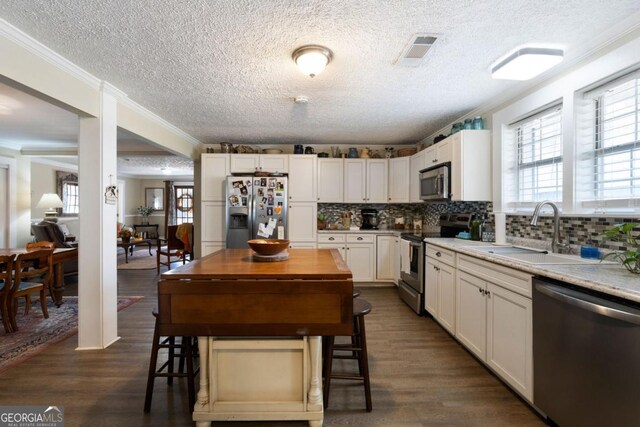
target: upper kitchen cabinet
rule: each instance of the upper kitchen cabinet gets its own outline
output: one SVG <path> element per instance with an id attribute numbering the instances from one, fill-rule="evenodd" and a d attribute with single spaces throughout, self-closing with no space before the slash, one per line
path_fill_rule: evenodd
<path id="1" fill-rule="evenodd" d="M 289 160 L 288 155 L 280 154 L 232 154 L 231 156 L 230 167 L 231 173 L 253 173 L 257 171 L 280 173 L 288 173 L 289 167 Z"/>
<path id="2" fill-rule="evenodd" d="M 289 155 L 289 200 L 296 202 L 315 202 L 318 200 L 317 187 L 317 165 L 319 160 L 316 155 L 302 155 Z"/>
<path id="3" fill-rule="evenodd" d="M 422 202 L 420 198 L 420 185 L 419 174 L 421 170 L 427 167 L 426 149 L 411 156 L 410 161 L 409 200 L 411 203 Z"/>
<path id="4" fill-rule="evenodd" d="M 386 203 L 388 191 L 388 161 L 385 159 L 346 159 L 344 162 L 344 202 L 349 203 Z"/>
<path id="5" fill-rule="evenodd" d="M 342 203 L 344 200 L 344 170 L 343 172 L 344 159 L 338 158 L 318 158 L 317 201 L 324 203 Z"/>
<path id="6" fill-rule="evenodd" d="M 427 167 L 444 163 L 451 162 L 453 155 L 453 147 L 455 136 L 456 134 L 449 138 L 439 143 L 431 146 L 426 149 L 426 161 Z"/>
<path id="7" fill-rule="evenodd" d="M 398 158 L 393 158 L 389 160 L 389 170 L 388 193 L 388 202 L 393 203 L 409 203 L 409 190 L 410 168 L 410 157 L 400 157 Z"/>
<path id="8" fill-rule="evenodd" d="M 225 192 L 224 183 L 227 177 L 230 173 L 230 154 L 207 154 L 203 153 L 201 156 L 201 201 L 225 201 Z"/>
<path id="9" fill-rule="evenodd" d="M 491 162 L 491 143 L 489 130 L 463 130 L 451 136 L 437 145 L 444 143 L 450 144 L 452 153 L 451 166 L 451 183 L 452 201 L 492 201 Z"/>

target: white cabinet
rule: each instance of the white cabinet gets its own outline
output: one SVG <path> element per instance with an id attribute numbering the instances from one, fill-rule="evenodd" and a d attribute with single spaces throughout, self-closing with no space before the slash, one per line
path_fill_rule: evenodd
<path id="1" fill-rule="evenodd" d="M 317 232 L 317 202 L 290 202 L 288 209 L 288 238 L 292 243 L 309 242 L 313 242 L 315 245 Z"/>
<path id="2" fill-rule="evenodd" d="M 454 261 L 454 255 L 451 251 L 439 250 L 433 250 L 428 247 L 425 265 L 425 309 L 446 329 L 451 333 L 455 335 L 456 325 L 456 295 L 455 268 L 445 262 L 449 258 Z M 439 253 L 443 259 L 436 259 Z M 446 252 L 445 256 L 441 255 Z"/>
<path id="3" fill-rule="evenodd" d="M 401 157 L 389 159 L 388 203 L 409 203 L 409 189 L 410 167 L 410 157 Z"/>
<path id="4" fill-rule="evenodd" d="M 426 160 L 426 149 L 411 156 L 410 161 L 410 180 L 409 184 L 410 189 L 409 200 L 412 203 L 423 202 L 420 198 L 420 190 L 419 171 L 427 167 Z"/>
<path id="5" fill-rule="evenodd" d="M 318 233 L 318 249 L 337 249 L 339 252 L 344 262 L 346 262 L 346 234 L 322 233 Z"/>
<path id="6" fill-rule="evenodd" d="M 230 173 L 230 154 L 201 154 L 201 201 L 225 201 L 225 190 L 224 185 L 226 178 Z"/>
<path id="7" fill-rule="evenodd" d="M 366 159 L 366 201 L 369 203 L 387 203 L 388 195 L 388 171 L 389 163 L 387 159 Z"/>
<path id="8" fill-rule="evenodd" d="M 289 155 L 289 177 L 288 181 L 289 185 L 288 197 L 291 202 L 316 202 L 318 197 L 317 194 L 317 156 L 313 155 Z"/>
<path id="9" fill-rule="evenodd" d="M 321 249 L 338 249 L 350 270 L 351 270 L 354 282 L 374 281 L 376 276 L 376 238 L 375 234 L 352 234 L 330 233 L 319 233 L 317 247 Z"/>
<path id="10" fill-rule="evenodd" d="M 347 203 L 386 203 L 388 198 L 388 161 L 385 159 L 346 159 L 344 162 L 344 201 Z"/>
<path id="11" fill-rule="evenodd" d="M 258 170 L 260 165 L 259 161 L 260 155 L 258 154 L 231 154 L 230 165 L 230 169 L 231 173 L 253 173 Z"/>
<path id="12" fill-rule="evenodd" d="M 344 203 L 361 203 L 366 202 L 366 159 L 346 159 L 344 162 Z"/>
<path id="13" fill-rule="evenodd" d="M 247 154 L 231 154 L 230 167 L 231 173 L 252 173 L 256 171 L 287 173 L 288 171 L 289 159 L 287 155 Z"/>
<path id="14" fill-rule="evenodd" d="M 456 337 L 471 351 L 482 360 L 486 360 L 486 302 L 484 294 L 486 285 L 484 281 L 464 272 L 458 271 L 457 284 L 457 326 Z"/>
<path id="15" fill-rule="evenodd" d="M 482 360 L 505 381 L 529 401 L 533 400 L 532 323 L 532 302 L 530 297 L 531 275 L 464 255 L 460 255 L 457 278 L 457 329 L 456 336 L 465 346 Z M 522 285 L 526 277 L 528 282 L 528 288 Z"/>
<path id="16" fill-rule="evenodd" d="M 432 145 L 426 149 L 426 167 L 433 166 L 444 163 L 452 161 L 453 151 L 453 144 L 451 140 L 447 139 L 437 144 Z"/>
<path id="17" fill-rule="evenodd" d="M 397 266 L 397 257 L 396 253 L 397 249 L 397 237 L 392 235 L 382 236 L 378 235 L 376 239 L 376 279 L 379 281 L 395 281 L 395 277 L 397 276 L 396 270 Z"/>
<path id="18" fill-rule="evenodd" d="M 491 147 L 490 130 L 464 130 L 453 135 L 440 143 L 449 143 L 452 149 L 451 170 L 451 185 L 452 201 L 492 201 L 491 168 Z"/>
<path id="19" fill-rule="evenodd" d="M 317 184 L 317 196 L 318 202 L 329 203 L 341 203 L 345 200 L 343 194 L 344 188 L 344 160 L 340 158 L 317 158 L 318 173 Z"/>
<path id="20" fill-rule="evenodd" d="M 353 281 L 374 281 L 375 252 L 375 248 L 374 244 L 354 244 L 352 243 L 347 245 L 346 262 L 353 274 Z"/>
<path id="21" fill-rule="evenodd" d="M 226 206 L 225 202 L 207 202 L 201 202 L 201 247 L 202 249 L 201 256 L 203 256 L 225 247 L 226 237 Z"/>
<path id="22" fill-rule="evenodd" d="M 400 237 L 394 235 L 394 245 L 395 249 L 394 262 L 394 281 L 397 286 L 399 283 L 401 273 L 400 268 L 401 270 L 401 260 L 400 241 Z"/>
<path id="23" fill-rule="evenodd" d="M 281 173 L 289 173 L 289 155 L 273 154 L 263 154 L 259 156 L 259 170 L 264 172 Z"/>
<path id="24" fill-rule="evenodd" d="M 290 242 L 289 248 L 298 249 L 316 249 L 318 245 L 314 242 Z"/>

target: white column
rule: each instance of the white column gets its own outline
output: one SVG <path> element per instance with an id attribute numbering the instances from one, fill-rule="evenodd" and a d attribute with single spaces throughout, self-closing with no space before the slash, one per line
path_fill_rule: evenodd
<path id="1" fill-rule="evenodd" d="M 78 350 L 104 349 L 117 340 L 117 280 L 116 225 L 117 205 L 105 204 L 105 193 L 108 185 L 117 185 L 117 101 L 114 94 L 116 90 L 107 84 L 103 83 L 100 94 L 100 117 L 79 118 L 79 202 L 80 206 L 79 223 L 80 227 L 79 240 L 79 321 Z"/>

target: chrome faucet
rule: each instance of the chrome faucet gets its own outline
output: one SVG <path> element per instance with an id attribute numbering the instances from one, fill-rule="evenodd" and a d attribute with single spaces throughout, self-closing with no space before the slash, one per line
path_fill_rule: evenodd
<path id="1" fill-rule="evenodd" d="M 536 226 L 538 222 L 539 217 L 541 208 L 545 205 L 549 205 L 553 209 L 554 217 L 553 233 L 552 240 L 551 248 L 553 253 L 558 253 L 558 247 L 566 247 L 567 245 L 559 243 L 559 210 L 555 203 L 548 200 L 545 200 L 537 204 L 534 210 L 532 219 L 530 223 L 532 226 Z"/>

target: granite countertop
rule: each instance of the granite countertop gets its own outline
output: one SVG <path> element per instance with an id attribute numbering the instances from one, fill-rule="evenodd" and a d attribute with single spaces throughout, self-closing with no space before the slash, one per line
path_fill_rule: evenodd
<path id="1" fill-rule="evenodd" d="M 389 229 L 367 230 L 346 230 L 318 230 L 318 234 L 368 234 L 391 235 L 400 235 L 400 233 L 409 232 L 413 230 L 401 230 Z"/>
<path id="2" fill-rule="evenodd" d="M 523 263 L 516 260 L 476 250 L 473 248 L 479 246 L 489 246 L 493 243 L 473 241 L 453 238 L 426 238 L 425 243 L 434 245 L 472 256 L 529 273 L 546 277 L 623 298 L 631 301 L 640 302 L 640 277 L 628 271 L 620 264 L 538 264 Z"/>

